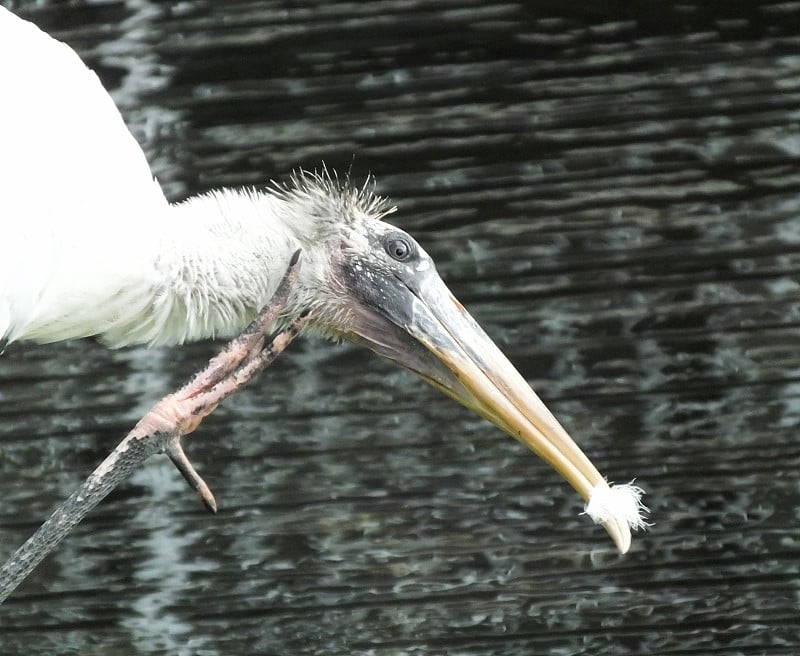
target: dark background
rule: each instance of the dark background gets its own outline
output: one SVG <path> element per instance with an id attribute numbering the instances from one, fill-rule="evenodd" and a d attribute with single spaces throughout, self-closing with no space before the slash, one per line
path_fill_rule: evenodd
<path id="1" fill-rule="evenodd" d="M 621 558 L 603 531 L 582 517 L 578 496 L 523 446 L 365 350 L 310 341 L 295 344 L 258 383 L 229 401 L 189 441 L 188 450 L 221 502 L 219 516 L 208 516 L 168 462 L 156 459 L 98 508 L 0 609 L 0 651 L 5 654 L 319 654 L 792 655 L 800 651 L 800 326 L 800 2 L 439 2 L 139 2 L 3 2 L 73 46 L 102 76 L 172 199 L 222 185 L 256 185 L 323 162 L 360 180 L 374 172 L 379 190 L 400 207 L 392 220 L 412 232 L 435 258 L 446 281 L 609 478 L 645 486 L 655 525 Z M 115 445 L 149 405 L 205 362 L 215 345 L 110 351 L 88 340 L 48 346 L 13 344 L 0 360 L 0 558 L 12 552 Z"/>

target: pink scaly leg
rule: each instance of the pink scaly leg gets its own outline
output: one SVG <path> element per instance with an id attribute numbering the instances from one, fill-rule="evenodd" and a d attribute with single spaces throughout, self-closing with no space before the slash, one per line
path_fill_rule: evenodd
<path id="1" fill-rule="evenodd" d="M 83 518 L 92 509 L 147 459 L 155 453 L 166 453 L 184 477 L 197 492 L 209 510 L 216 511 L 216 502 L 210 490 L 191 464 L 180 444 L 181 437 L 194 431 L 220 402 L 241 388 L 266 367 L 288 346 L 307 321 L 307 313 L 302 313 L 287 328 L 272 336 L 268 344 L 264 334 L 285 309 L 289 294 L 297 276 L 297 263 L 301 252 L 297 251 L 273 297 L 249 326 L 233 340 L 181 389 L 157 402 L 123 440 L 86 480 L 0 568 L 0 604 L 4 601 L 46 555 L 50 553 Z"/>
<path id="2" fill-rule="evenodd" d="M 164 451 L 187 481 L 198 493 L 206 508 L 212 512 L 217 510 L 216 502 L 209 488 L 194 468 L 182 448 L 179 438 L 192 432 L 199 426 L 203 419 L 214 411 L 220 402 L 249 383 L 252 378 L 270 364 L 291 342 L 306 322 L 307 314 L 303 313 L 285 330 L 275 335 L 267 346 L 262 346 L 263 338 L 253 341 L 246 351 L 240 350 L 237 343 L 242 336 L 230 343 L 223 352 L 234 354 L 239 368 L 229 368 L 227 374 L 211 386 L 206 379 L 200 385 L 197 380 L 203 377 L 208 368 L 178 392 L 162 399 L 137 425 L 150 434 L 160 433 L 165 436 Z M 265 321 L 263 325 L 268 326 L 272 321 Z"/>

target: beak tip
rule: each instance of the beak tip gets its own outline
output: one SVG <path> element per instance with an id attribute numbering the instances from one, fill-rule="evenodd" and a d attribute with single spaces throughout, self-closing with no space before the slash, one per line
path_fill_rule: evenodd
<path id="1" fill-rule="evenodd" d="M 621 554 L 627 553 L 631 545 L 631 529 L 647 528 L 648 524 L 645 519 L 645 515 L 649 510 L 643 503 L 641 499 L 644 494 L 644 490 L 632 482 L 624 485 L 610 485 L 604 481 L 592 489 L 589 501 L 585 507 L 585 511 L 595 523 L 601 524 L 606 530 L 614 542 Z"/>
<path id="2" fill-rule="evenodd" d="M 631 544 L 631 532 L 629 526 L 620 522 L 617 517 L 602 521 L 602 525 L 606 530 L 614 542 L 620 554 L 624 555 L 629 551 Z"/>

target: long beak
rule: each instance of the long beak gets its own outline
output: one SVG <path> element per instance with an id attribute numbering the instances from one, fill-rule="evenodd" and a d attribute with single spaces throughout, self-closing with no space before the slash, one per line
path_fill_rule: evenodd
<path id="1" fill-rule="evenodd" d="M 417 281 L 414 290 L 405 282 L 405 293 L 395 295 L 392 304 L 398 312 L 384 306 L 380 313 L 400 330 L 388 331 L 386 322 L 369 313 L 372 320 L 359 322 L 359 334 L 351 337 L 413 371 L 435 387 L 488 420 L 529 447 L 565 478 L 588 504 L 597 494 L 607 499 L 612 491 L 604 478 L 504 355 L 451 293 L 435 273 Z M 627 552 L 631 542 L 630 524 L 637 526 L 642 522 L 636 507 L 636 521 L 630 520 L 630 513 L 605 510 L 593 518 L 606 529 L 621 553 Z"/>

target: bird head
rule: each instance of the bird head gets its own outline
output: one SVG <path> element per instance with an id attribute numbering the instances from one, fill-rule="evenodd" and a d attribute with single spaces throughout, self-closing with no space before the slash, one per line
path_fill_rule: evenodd
<path id="1" fill-rule="evenodd" d="M 553 467 L 572 485 L 588 504 L 598 492 L 606 500 L 612 498 L 607 482 L 510 362 L 444 284 L 430 255 L 407 233 L 383 220 L 394 209 L 368 189 L 341 185 L 327 175 L 305 174 L 296 176 L 293 187 L 284 189 L 291 198 L 299 220 L 315 222 L 316 229 L 302 231 L 315 236 L 304 243 L 297 303 L 311 307 L 311 322 L 325 335 L 361 344 L 403 367 L 525 444 Z M 621 552 L 628 551 L 631 529 L 642 525 L 637 487 L 631 495 L 617 495 L 616 501 L 602 502 L 592 518 L 605 527 Z"/>

